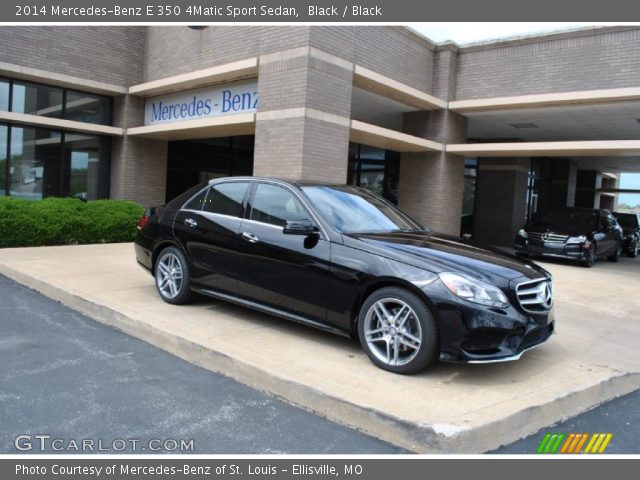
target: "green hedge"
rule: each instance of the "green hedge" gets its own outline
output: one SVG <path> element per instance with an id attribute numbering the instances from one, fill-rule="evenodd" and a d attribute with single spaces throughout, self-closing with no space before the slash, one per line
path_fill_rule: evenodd
<path id="1" fill-rule="evenodd" d="M 10 197 L 0 197 L 0 248 L 32 246 L 125 242 L 133 241 L 136 234 L 136 225 L 144 209 L 134 202 L 115 200 L 98 200 L 85 202 L 71 198 L 49 198 L 42 200 L 23 200 Z"/>

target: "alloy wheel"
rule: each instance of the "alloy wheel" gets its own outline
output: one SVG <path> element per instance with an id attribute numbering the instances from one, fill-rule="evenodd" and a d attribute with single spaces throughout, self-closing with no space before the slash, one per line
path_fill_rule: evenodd
<path id="1" fill-rule="evenodd" d="M 407 303 L 399 299 L 390 297 L 378 300 L 369 308 L 364 319 L 364 329 L 365 339 L 372 354 L 381 362 L 390 366 L 400 366 L 408 364 L 418 355 L 422 341 L 422 329 L 416 313 Z"/>
<path id="2" fill-rule="evenodd" d="M 179 258 L 173 252 L 168 252 L 163 254 L 159 260 L 157 265 L 156 282 L 161 295 L 169 299 L 173 299 L 180 293 L 183 282 L 183 269 Z"/>

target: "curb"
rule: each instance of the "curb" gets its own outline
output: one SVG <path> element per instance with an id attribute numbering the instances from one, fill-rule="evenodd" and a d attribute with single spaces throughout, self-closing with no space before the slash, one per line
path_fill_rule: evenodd
<path id="1" fill-rule="evenodd" d="M 384 412 L 361 406 L 329 395 L 308 385 L 275 376 L 264 370 L 181 337 L 169 334 L 103 305 L 98 304 L 4 265 L 0 263 L 1 274 L 99 322 L 113 327 L 202 368 L 222 374 L 248 386 L 260 390 L 301 408 L 414 452 L 427 454 L 480 453 L 489 451 L 535 433 L 542 429 L 593 408 L 609 400 L 640 389 L 640 374 L 632 373 L 618 375 L 585 389 L 573 392 L 540 405 L 522 410 L 501 420 L 475 428 L 464 428 L 412 423 Z"/>

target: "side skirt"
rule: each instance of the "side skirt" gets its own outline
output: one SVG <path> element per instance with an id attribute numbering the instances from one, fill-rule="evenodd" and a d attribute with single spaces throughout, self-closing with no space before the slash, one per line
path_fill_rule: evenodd
<path id="1" fill-rule="evenodd" d="M 235 296 L 218 292 L 208 289 L 192 287 L 192 290 L 198 293 L 249 308 L 255 310 L 309 326 L 345 337 L 350 337 L 349 333 L 345 331 L 307 318 L 302 316 L 271 307 L 260 304 L 256 302 Z"/>

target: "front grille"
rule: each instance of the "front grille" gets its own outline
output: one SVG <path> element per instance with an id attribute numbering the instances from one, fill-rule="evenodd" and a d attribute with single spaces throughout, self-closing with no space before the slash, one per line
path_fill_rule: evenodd
<path id="1" fill-rule="evenodd" d="M 542 313 L 548 311 L 551 307 L 553 303 L 553 296 L 552 283 L 550 279 L 543 279 L 541 280 L 535 280 L 519 284 L 516 288 L 516 294 L 521 307 L 526 311 L 536 313 Z"/>
<path id="2" fill-rule="evenodd" d="M 568 240 L 569 236 L 550 233 L 528 232 L 528 238 L 533 241 L 548 244 L 564 244 Z"/>

